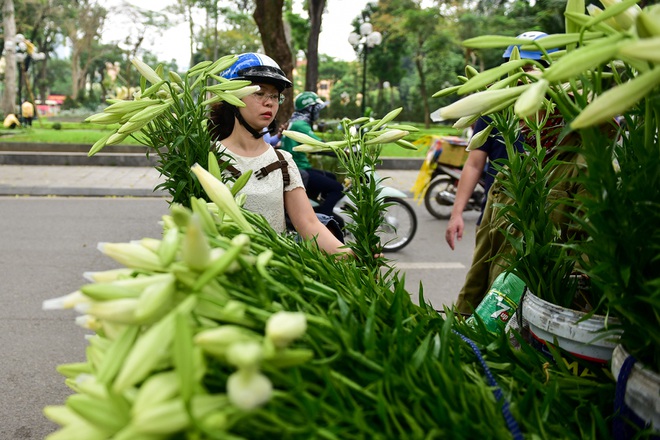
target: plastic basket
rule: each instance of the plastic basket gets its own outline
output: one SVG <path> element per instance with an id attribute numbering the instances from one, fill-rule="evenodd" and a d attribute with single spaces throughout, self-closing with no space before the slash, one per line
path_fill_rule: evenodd
<path id="1" fill-rule="evenodd" d="M 441 144 L 442 150 L 437 160 L 438 163 L 457 167 L 462 167 L 466 161 L 469 153 L 466 149 L 468 142 L 466 139 L 454 136 L 446 136 L 441 138 L 440 142 Z"/>

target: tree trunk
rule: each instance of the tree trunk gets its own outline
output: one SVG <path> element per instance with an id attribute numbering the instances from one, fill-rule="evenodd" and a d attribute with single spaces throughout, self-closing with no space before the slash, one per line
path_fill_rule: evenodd
<path id="1" fill-rule="evenodd" d="M 310 20 L 310 32 L 307 51 L 307 62 L 305 86 L 306 91 L 317 92 L 318 76 L 318 42 L 321 29 L 322 19 L 322 15 L 324 11 L 326 0 L 309 0 L 308 5 Z"/>
<path id="2" fill-rule="evenodd" d="M 215 0 L 213 5 L 214 15 L 214 40 L 213 57 L 213 61 L 217 60 L 218 58 L 219 33 L 218 27 L 219 21 L 218 5 L 218 1 Z"/>
<path id="3" fill-rule="evenodd" d="M 84 76 L 84 72 L 81 72 L 80 61 L 80 52 L 75 49 L 75 46 L 71 54 L 71 60 L 72 82 L 72 94 L 71 98 L 75 100 L 78 96 L 80 88 L 81 76 L 85 77 Z"/>
<path id="4" fill-rule="evenodd" d="M 258 27 L 265 53 L 276 61 L 289 79 L 293 80 L 293 56 L 285 36 L 282 11 L 284 0 L 255 0 L 256 6 L 253 16 Z M 287 99 L 280 107 L 278 115 L 278 120 L 282 123 L 287 122 L 293 112 L 293 89 L 289 88 L 283 92 Z"/>
<path id="5" fill-rule="evenodd" d="M 427 90 L 426 86 L 424 69 L 423 68 L 423 61 L 422 56 L 416 56 L 415 59 L 415 63 L 418 73 L 420 80 L 420 93 L 422 100 L 423 104 L 424 118 L 425 128 L 429 129 L 431 124 Z"/>
<path id="6" fill-rule="evenodd" d="M 2 102 L 2 109 L 5 116 L 10 113 L 16 113 L 17 77 L 17 65 L 15 55 L 15 44 L 7 45 L 4 51 L 6 65 L 5 70 L 5 87 Z M 14 4 L 13 0 L 4 0 L 3 11 L 3 16 L 4 38 L 5 44 L 9 41 L 14 41 L 16 29 L 14 10 Z"/>

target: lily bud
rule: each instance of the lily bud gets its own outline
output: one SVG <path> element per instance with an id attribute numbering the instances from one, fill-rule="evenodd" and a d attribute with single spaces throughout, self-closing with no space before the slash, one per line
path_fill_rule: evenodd
<path id="1" fill-rule="evenodd" d="M 594 4 L 590 4 L 586 7 L 588 14 L 592 17 L 597 17 L 604 12 L 603 11 L 603 10 L 597 6 L 593 5 Z M 614 29 L 621 30 L 621 28 L 615 19 L 611 17 L 603 21 L 605 23 L 614 28 Z"/>
<path id="2" fill-rule="evenodd" d="M 582 128 L 595 125 L 612 120 L 616 116 L 622 114 L 660 84 L 660 66 L 641 74 L 632 80 L 608 90 L 604 94 L 600 95 L 583 110 L 571 123 L 572 128 Z"/>
<path id="3" fill-rule="evenodd" d="M 240 210 L 233 197 L 229 188 L 211 174 L 196 163 L 190 168 L 197 177 L 208 196 L 222 211 L 234 220 L 243 231 L 248 232 L 253 232 L 253 228 L 248 222 Z"/>
<path id="4" fill-rule="evenodd" d="M 226 356 L 227 361 L 239 369 L 256 369 L 260 363 L 263 357 L 263 352 L 262 345 L 255 341 L 248 341 L 246 342 L 240 342 L 231 344 L 227 349 Z"/>
<path id="5" fill-rule="evenodd" d="M 194 338 L 194 343 L 207 352 L 217 356 L 225 356 L 228 349 L 232 344 L 255 341 L 259 343 L 261 336 L 254 332 L 243 327 L 232 325 L 224 325 L 222 326 L 199 332 Z"/>
<path id="6" fill-rule="evenodd" d="M 138 304 L 138 299 L 132 298 L 123 298 L 121 299 L 111 300 L 99 302 L 83 303 L 78 304 L 73 308 L 80 313 L 92 315 L 102 320 L 106 320 L 118 324 L 132 324 L 136 323 L 135 310 Z"/>
<path id="7" fill-rule="evenodd" d="M 89 298 L 84 295 L 79 289 L 66 295 L 55 298 L 50 299 L 43 301 L 42 306 L 42 310 L 51 310 L 72 309 L 77 305 L 83 303 L 89 303 Z"/>
<path id="8" fill-rule="evenodd" d="M 637 16 L 636 23 L 636 27 L 637 35 L 641 38 L 651 38 L 660 36 L 660 7 L 657 5 L 651 8 L 647 7 Z"/>
<path id="9" fill-rule="evenodd" d="M 181 251 L 182 259 L 188 267 L 196 271 L 203 271 L 208 265 L 210 261 L 210 245 L 206 236 L 203 231 L 199 217 L 196 213 L 193 213 L 188 223 L 185 234 L 182 241 Z"/>
<path id="10" fill-rule="evenodd" d="M 226 93 L 230 94 L 239 99 L 241 99 L 258 91 L 261 88 L 258 86 L 249 86 L 234 90 L 230 90 Z"/>
<path id="11" fill-rule="evenodd" d="M 660 36 L 656 37 L 648 38 L 632 41 L 622 46 L 619 51 L 619 54 L 625 57 L 654 62 L 656 63 L 660 62 Z"/>
<path id="12" fill-rule="evenodd" d="M 443 119 L 458 119 L 466 116 L 481 115 L 485 111 L 494 107 L 501 102 L 505 102 L 522 94 L 530 85 L 524 85 L 518 87 L 508 88 L 497 90 L 487 90 L 470 95 L 462 99 L 447 106 L 443 107 L 438 110 L 438 116 Z"/>
<path id="13" fill-rule="evenodd" d="M 252 371 L 239 370 L 228 377 L 227 384 L 227 395 L 231 403 L 241 409 L 248 411 L 255 409 L 270 400 L 273 390 L 271 381 L 267 377 L 260 373 Z"/>
<path id="14" fill-rule="evenodd" d="M 316 153 L 325 151 L 329 151 L 333 150 L 329 147 L 325 146 L 322 147 L 318 146 L 314 146 L 306 144 L 301 144 L 294 147 L 293 146 L 293 151 L 299 152 Z"/>
<path id="15" fill-rule="evenodd" d="M 96 332 L 102 329 L 101 321 L 96 317 L 89 315 L 80 315 L 75 318 L 75 324 L 80 327 L 86 329 L 91 330 Z"/>
<path id="16" fill-rule="evenodd" d="M 521 118 L 527 117 L 537 112 L 541 107 L 547 90 L 549 86 L 549 82 L 544 79 L 540 79 L 540 80 L 532 84 L 517 100 L 514 107 L 514 111 L 517 116 Z"/>
<path id="17" fill-rule="evenodd" d="M 643 10 L 637 5 L 633 5 L 624 9 L 620 12 L 613 16 L 615 20 L 621 29 L 625 30 L 629 30 L 634 24 L 637 16 Z M 601 0 L 601 2 L 607 11 L 608 8 L 621 8 L 621 0 Z"/>
<path id="18" fill-rule="evenodd" d="M 120 143 L 127 138 L 130 133 L 118 133 L 118 132 L 113 134 L 109 137 L 105 143 L 106 146 L 114 145 Z"/>
<path id="19" fill-rule="evenodd" d="M 472 126 L 481 116 L 479 115 L 472 115 L 464 117 L 463 117 L 457 120 L 452 126 L 453 128 L 461 130 L 465 129 Z"/>
<path id="20" fill-rule="evenodd" d="M 265 333 L 267 338 L 271 340 L 276 347 L 283 348 L 289 345 L 292 341 L 301 337 L 306 332 L 307 324 L 305 315 L 301 312 L 293 312 L 281 311 L 273 314 L 268 320 L 266 324 L 266 329 Z"/>
<path id="21" fill-rule="evenodd" d="M 115 281 L 122 278 L 127 278 L 131 276 L 134 271 L 128 268 L 118 268 L 102 271 L 87 271 L 83 273 L 83 277 L 87 280 L 91 282 L 102 283 Z"/>
<path id="22" fill-rule="evenodd" d="M 310 136 L 296 131 L 284 130 L 282 134 L 287 137 L 301 144 L 305 144 L 313 146 L 322 147 L 327 147 L 324 143 Z"/>
<path id="23" fill-rule="evenodd" d="M 624 34 L 617 34 L 610 37 L 606 38 L 597 43 L 574 50 L 559 59 L 543 72 L 542 77 L 552 83 L 565 81 L 610 60 L 615 57 L 618 51 L 619 43 Z"/>
<path id="24" fill-rule="evenodd" d="M 98 249 L 105 255 L 130 268 L 154 271 L 162 271 L 163 267 L 160 262 L 158 255 L 142 246 L 134 243 L 102 243 L 98 243 Z"/>
<path id="25" fill-rule="evenodd" d="M 136 58 L 133 58 L 131 61 L 132 63 L 143 77 L 153 84 L 160 82 L 164 78 L 162 78 L 149 66 L 147 64 Z"/>
<path id="26" fill-rule="evenodd" d="M 492 125 L 489 125 L 481 131 L 476 133 L 472 136 L 466 149 L 468 151 L 472 151 L 477 149 L 483 145 L 491 134 L 493 127 Z"/>
<path id="27" fill-rule="evenodd" d="M 407 136 L 410 132 L 403 130 L 398 130 L 390 130 L 376 137 L 365 142 L 365 145 L 381 144 L 394 142 Z"/>

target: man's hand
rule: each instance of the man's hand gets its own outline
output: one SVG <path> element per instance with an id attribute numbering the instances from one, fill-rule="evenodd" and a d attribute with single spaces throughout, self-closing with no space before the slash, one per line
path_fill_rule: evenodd
<path id="1" fill-rule="evenodd" d="M 445 237 L 446 241 L 451 249 L 454 250 L 455 248 L 455 240 L 459 241 L 462 239 L 464 227 L 464 221 L 461 214 L 456 216 L 452 216 L 449 221 L 445 233 Z"/>

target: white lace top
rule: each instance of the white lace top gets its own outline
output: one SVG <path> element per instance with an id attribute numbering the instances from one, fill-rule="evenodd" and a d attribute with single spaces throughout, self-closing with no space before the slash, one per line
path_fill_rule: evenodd
<path id="1" fill-rule="evenodd" d="M 258 179 L 254 173 L 258 170 L 278 160 L 277 156 L 272 147 L 257 157 L 244 157 L 230 151 L 220 144 L 216 145 L 217 150 L 231 157 L 230 164 L 243 173 L 253 169 L 253 173 L 247 183 L 239 192 L 247 195 L 244 208 L 250 211 L 258 213 L 264 216 L 273 229 L 280 233 L 286 230 L 284 203 L 284 191 L 290 191 L 299 187 L 304 188 L 300 173 L 290 153 L 280 150 L 287 162 L 290 181 L 289 185 L 285 188 L 281 169 L 274 170 L 262 179 Z M 227 170 L 223 171 L 227 177 L 232 176 Z"/>

